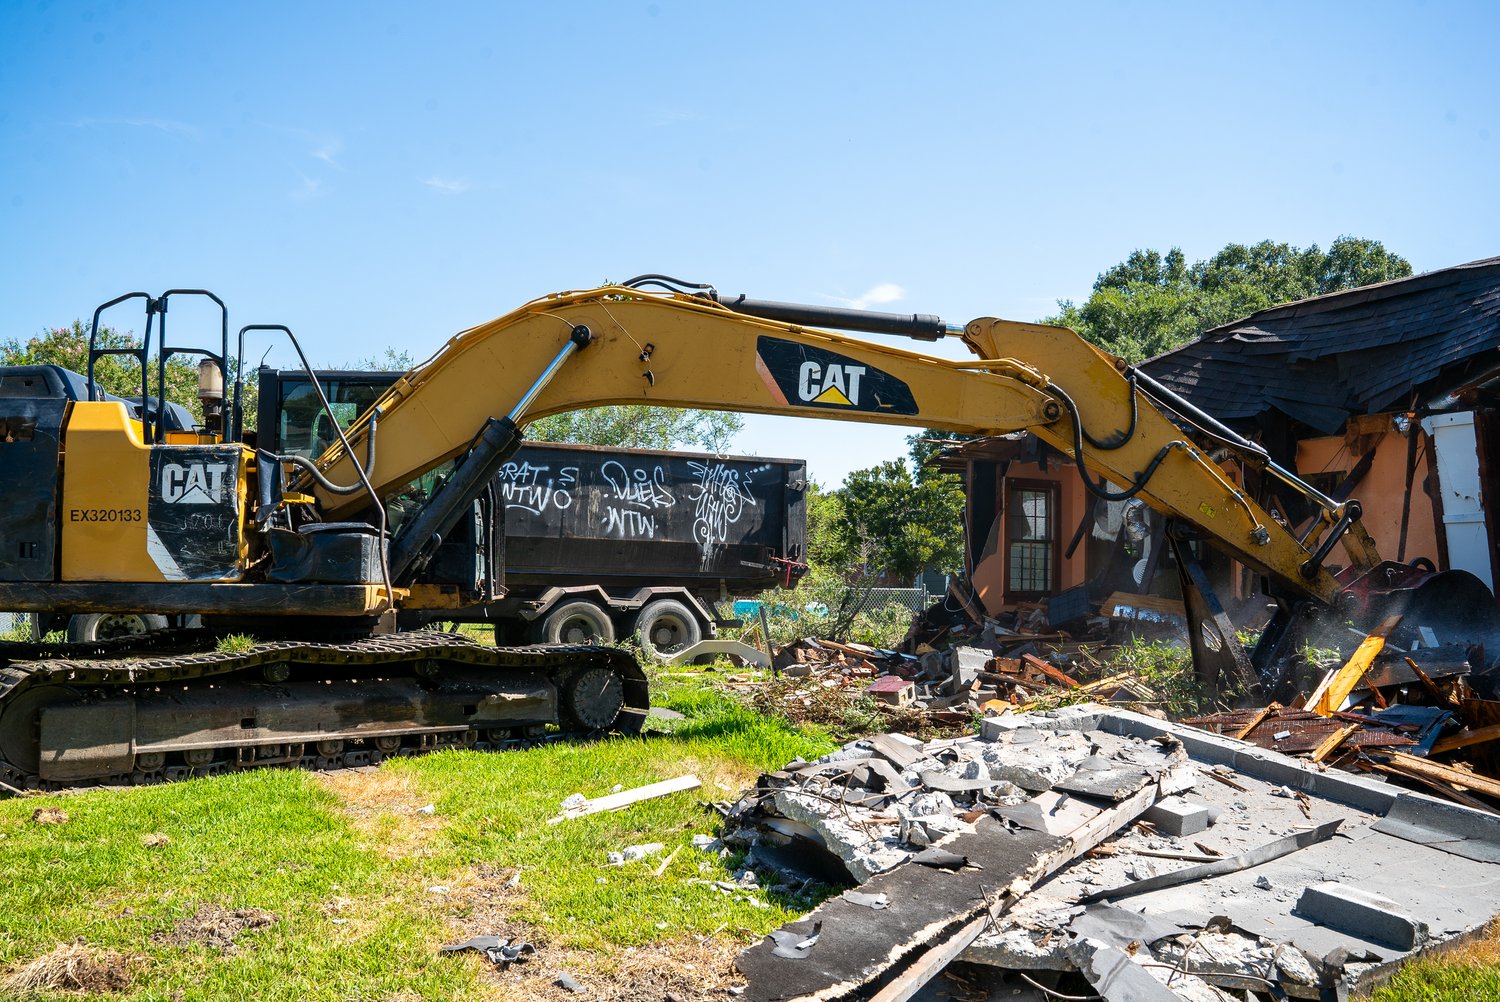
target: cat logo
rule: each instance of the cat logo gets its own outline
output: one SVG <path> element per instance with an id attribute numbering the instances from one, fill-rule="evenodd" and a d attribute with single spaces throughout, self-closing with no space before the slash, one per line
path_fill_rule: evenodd
<path id="1" fill-rule="evenodd" d="M 160 491 L 163 502 L 170 504 L 220 504 L 224 502 L 226 491 L 225 474 L 230 468 L 228 463 L 211 463 L 193 462 L 185 465 L 166 463 L 161 466 L 160 477 Z"/>
<path id="2" fill-rule="evenodd" d="M 918 407 L 907 383 L 867 362 L 818 346 L 763 335 L 758 338 L 755 370 L 775 404 L 787 407 L 822 408 L 888 414 L 917 415 Z"/>
<path id="3" fill-rule="evenodd" d="M 860 380 L 866 371 L 866 366 L 831 363 L 824 366 L 815 361 L 806 361 L 800 366 L 798 392 L 801 401 L 858 407 Z"/>

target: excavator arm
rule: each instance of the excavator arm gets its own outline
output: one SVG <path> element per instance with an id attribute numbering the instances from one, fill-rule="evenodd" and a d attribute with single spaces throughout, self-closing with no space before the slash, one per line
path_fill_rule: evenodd
<path id="1" fill-rule="evenodd" d="M 461 457 L 476 464 L 445 510 L 458 511 L 513 449 L 526 422 L 556 413 L 599 405 L 636 404 L 774 414 L 930 428 L 984 436 L 1027 430 L 1075 461 L 1091 490 L 1101 497 L 1135 496 L 1169 517 L 1184 523 L 1248 566 L 1273 578 L 1285 592 L 1332 603 L 1343 586 L 1321 565 L 1329 544 L 1340 535 L 1353 565 L 1367 568 L 1379 561 L 1353 505 L 1340 506 L 1279 470 L 1325 510 L 1323 516 L 1303 541 L 1265 511 L 1143 391 L 1136 373 L 1067 329 L 984 318 L 969 323 L 960 335 L 979 358 L 957 362 L 735 310 L 707 296 L 610 286 L 540 298 L 503 317 L 462 332 L 396 384 L 350 431 L 348 450 L 337 444 L 317 462 L 328 482 L 353 485 L 360 477 L 349 455 L 359 456 L 374 490 L 385 497 L 446 460 Z M 400 577 L 447 528 L 440 514 L 412 526 L 392 546 L 393 573 Z M 299 486 L 313 494 L 323 519 L 347 518 L 370 501 L 364 492 L 339 494 L 309 480 Z M 1209 437 L 1223 439 L 1228 429 L 1209 428 Z"/>

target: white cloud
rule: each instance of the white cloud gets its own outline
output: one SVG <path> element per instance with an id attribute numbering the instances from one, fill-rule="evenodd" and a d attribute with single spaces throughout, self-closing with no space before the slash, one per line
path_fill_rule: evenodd
<path id="1" fill-rule="evenodd" d="M 186 123 L 168 119 L 133 117 L 123 117 L 119 118 L 81 118 L 74 124 L 80 128 L 88 128 L 106 126 L 118 126 L 151 129 L 177 135 L 194 137 L 198 136 L 198 129 Z"/>
<path id="2" fill-rule="evenodd" d="M 872 287 L 856 298 L 849 298 L 833 296 L 826 297 L 852 309 L 864 310 L 876 306 L 900 301 L 906 297 L 906 289 L 894 283 L 881 283 Z"/>
<path id="3" fill-rule="evenodd" d="M 340 170 L 346 169 L 333 158 L 342 151 L 342 142 L 336 137 L 332 137 L 316 143 L 311 152 L 312 157 Z"/>
<path id="4" fill-rule="evenodd" d="M 444 194 L 453 195 L 463 194 L 471 190 L 472 186 L 468 180 L 457 178 L 445 178 L 438 176 L 432 176 L 424 179 L 420 179 L 420 183 L 434 190 Z"/>
<path id="5" fill-rule="evenodd" d="M 318 179 L 311 178 L 304 174 L 300 174 L 301 185 L 290 193 L 291 197 L 295 199 L 306 199 L 315 197 L 322 193 L 323 182 Z"/>

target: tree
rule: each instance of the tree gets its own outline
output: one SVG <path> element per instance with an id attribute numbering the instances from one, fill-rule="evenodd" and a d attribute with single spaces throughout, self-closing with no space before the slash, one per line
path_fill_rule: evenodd
<path id="1" fill-rule="evenodd" d="M 532 422 L 525 430 L 530 440 L 633 448 L 664 449 L 696 447 L 713 452 L 725 452 L 743 425 L 743 416 L 734 413 L 632 405 L 623 405 L 584 409 L 550 416 Z M 382 355 L 367 357 L 360 364 L 363 369 L 409 371 L 416 363 L 410 353 L 387 347 Z"/>
<path id="2" fill-rule="evenodd" d="M 86 376 L 88 369 L 89 327 L 80 320 L 74 320 L 70 326 L 55 328 L 24 341 L 14 337 L 0 344 L 0 365 L 53 364 Z M 135 398 L 141 395 L 141 375 L 138 364 L 128 356 L 106 355 L 97 360 L 94 373 L 95 382 L 105 391 L 117 396 Z M 167 399 L 190 409 L 196 421 L 202 421 L 202 408 L 197 396 L 198 358 L 194 356 L 174 356 L 169 358 L 166 369 Z M 141 342 L 130 333 L 101 325 L 95 346 L 102 349 L 138 348 Z M 148 363 L 148 391 L 153 397 L 159 393 L 157 356 L 151 356 Z"/>
<path id="3" fill-rule="evenodd" d="M 1411 275 L 1410 262 L 1388 251 L 1379 241 L 1341 236 L 1324 252 L 1315 243 L 1303 250 L 1285 243 L 1230 244 L 1210 258 L 1188 266 L 1181 250 L 1174 247 L 1165 256 L 1154 250 L 1135 250 L 1127 259 L 1099 275 L 1088 299 L 1081 304 L 1061 300 L 1058 314 L 1042 322 L 1069 326 L 1098 347 L 1136 362 L 1184 344 L 1210 329 L 1278 304 Z"/>
<path id="4" fill-rule="evenodd" d="M 527 438 L 534 440 L 636 448 L 665 449 L 696 447 L 712 452 L 725 452 L 743 425 L 743 417 L 737 413 L 635 405 L 619 405 L 578 410 L 549 416 L 533 422 L 526 429 Z"/>
<path id="5" fill-rule="evenodd" d="M 913 478 L 903 458 L 851 473 L 838 493 L 839 514 L 832 524 L 830 551 L 840 556 L 846 566 L 862 566 L 872 573 L 886 572 L 906 582 L 928 569 L 951 572 L 961 569 L 964 498 L 953 477 Z"/>

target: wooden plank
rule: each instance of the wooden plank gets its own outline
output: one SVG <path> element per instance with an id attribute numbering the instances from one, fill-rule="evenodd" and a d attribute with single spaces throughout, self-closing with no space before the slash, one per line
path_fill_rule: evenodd
<path id="1" fill-rule="evenodd" d="M 1410 657 L 1406 657 L 1405 661 L 1413 671 L 1431 696 L 1440 704 L 1447 702 L 1442 693 L 1438 688 L 1432 678 Z"/>
<path id="2" fill-rule="evenodd" d="M 1431 754 L 1439 754 L 1490 741 L 1500 739 L 1500 723 L 1449 736 L 1438 741 L 1431 750 Z"/>
<path id="3" fill-rule="evenodd" d="M 1362 768 L 1373 770 L 1400 777 L 1420 783 L 1440 795 L 1469 807 L 1488 813 L 1496 813 L 1491 806 L 1459 790 L 1455 790 L 1452 786 L 1429 777 L 1395 768 L 1382 763 L 1366 760 L 1358 763 Z"/>
<path id="4" fill-rule="evenodd" d="M 1048 662 L 1030 653 L 1026 653 L 1021 656 L 1022 661 L 1047 677 L 1069 688 L 1076 689 L 1080 687 L 1080 683 Z"/>
<path id="5" fill-rule="evenodd" d="M 1162 598 L 1156 596 L 1118 591 L 1109 596 L 1101 607 L 1101 613 L 1112 618 L 1118 618 L 1150 621 L 1148 616 L 1141 616 L 1142 613 L 1152 614 L 1160 618 L 1176 618 L 1186 621 L 1186 607 L 1182 601 Z"/>
<path id="6" fill-rule="evenodd" d="M 908 1002 L 929 981 L 944 970 L 988 928 L 992 917 L 987 913 L 975 919 L 948 939 L 930 950 L 873 996 L 870 1002 Z"/>
<path id="7" fill-rule="evenodd" d="M 1500 798 L 1500 782 L 1399 752 L 1390 752 L 1390 764 L 1394 767 L 1439 780 L 1462 788 L 1494 797 Z"/>
<path id="8" fill-rule="evenodd" d="M 580 806 L 549 819 L 547 824 L 555 824 L 569 819 L 607 811 L 616 811 L 636 803 L 698 788 L 701 784 L 696 776 L 691 774 L 612 794 L 590 799 Z"/>
<path id="9" fill-rule="evenodd" d="M 1351 735 L 1360 729 L 1361 725 L 1356 723 L 1347 725 L 1331 733 L 1317 747 L 1310 758 L 1315 762 L 1321 762 L 1331 754 Z"/>
<path id="10" fill-rule="evenodd" d="M 1402 617 L 1398 614 L 1388 618 L 1367 635 L 1345 665 L 1325 679 L 1323 683 L 1308 700 L 1308 708 L 1322 716 L 1327 717 L 1337 710 L 1369 670 L 1375 658 L 1384 647 L 1386 639 L 1399 624 Z"/>
<path id="11" fill-rule="evenodd" d="M 1231 736 L 1238 740 L 1243 740 L 1272 713 L 1273 708 L 1278 706 L 1274 703 L 1260 709 L 1248 722 Z"/>

